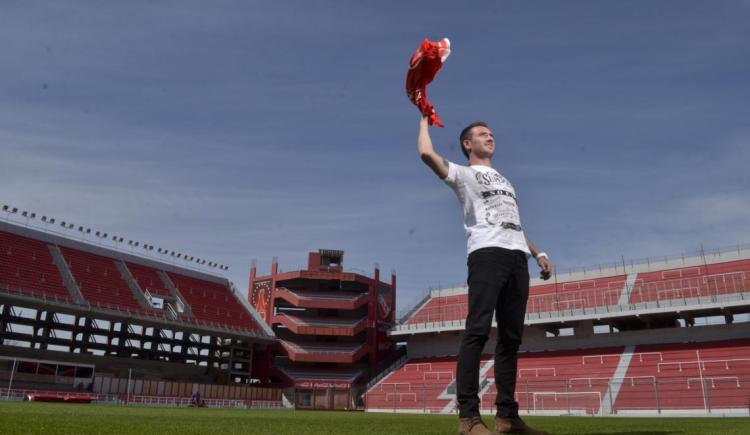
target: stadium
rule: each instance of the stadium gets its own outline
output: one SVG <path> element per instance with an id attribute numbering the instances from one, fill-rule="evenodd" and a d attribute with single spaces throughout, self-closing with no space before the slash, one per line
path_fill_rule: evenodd
<path id="1" fill-rule="evenodd" d="M 657 435 L 750 433 L 750 139 L 749 4 L 740 2 L 477 1 L 473 2 L 219 1 L 63 2 L 4 2 L 0 16 L 0 176 L 0 434 L 135 434 L 486 435 L 490 433 Z"/>
<path id="2" fill-rule="evenodd" d="M 344 270 L 343 251 L 325 250 L 310 253 L 307 270 L 282 272 L 274 261 L 271 274 L 262 276 L 252 267 L 247 300 L 229 280 L 209 271 L 156 258 L 150 244 L 131 251 L 109 242 L 107 234 L 94 235 L 101 243 L 72 238 L 54 227 L 71 225 L 7 206 L 0 230 L 2 372 L 0 394 L 5 400 L 119 404 L 133 406 L 319 410 L 332 409 L 386 413 L 455 414 L 455 357 L 467 310 L 467 287 L 433 289 L 395 320 L 396 276 L 383 283 L 376 268 L 372 278 Z M 698 253 L 586 268 L 556 275 L 552 283 L 532 279 L 518 372 L 517 395 L 521 414 L 535 416 L 747 416 L 750 409 L 750 318 L 750 246 L 737 246 Z M 481 364 L 481 411 L 492 415 L 494 398 L 491 339 Z"/>

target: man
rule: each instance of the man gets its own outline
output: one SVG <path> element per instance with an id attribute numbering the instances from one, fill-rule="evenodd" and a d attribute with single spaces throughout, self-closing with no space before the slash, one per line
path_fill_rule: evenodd
<path id="1" fill-rule="evenodd" d="M 541 270 L 540 278 L 549 279 L 553 268 L 546 254 L 542 252 L 525 236 L 522 228 L 514 189 L 509 181 L 492 168 L 491 161 L 495 151 L 495 143 L 493 133 L 484 122 L 474 122 L 461 131 L 460 142 L 463 152 L 469 161 L 469 166 L 460 166 L 448 161 L 435 152 L 428 131 L 428 119 L 424 116 L 419 125 L 418 148 L 421 160 L 454 190 L 463 209 L 465 229 L 468 241 L 468 262 L 469 306 L 465 329 L 458 356 L 456 381 L 459 412 L 459 435 L 483 435 L 492 434 L 483 423 L 479 413 L 479 369 L 481 354 L 490 333 L 493 311 L 496 313 L 497 333 L 494 368 L 497 391 L 495 427 L 495 434 L 512 433 L 546 434 L 526 425 L 518 415 L 518 404 L 514 398 L 517 367 L 517 352 L 521 341 L 529 287 L 528 256 L 534 256 Z"/>

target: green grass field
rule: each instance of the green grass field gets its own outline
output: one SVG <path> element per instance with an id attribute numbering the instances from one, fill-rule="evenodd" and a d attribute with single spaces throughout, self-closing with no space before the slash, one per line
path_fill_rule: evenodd
<path id="1" fill-rule="evenodd" d="M 356 434 L 379 435 L 407 434 L 422 435 L 446 435 L 455 434 L 457 420 L 455 416 L 433 415 L 352 413 L 344 412 L 270 411 L 254 410 L 126 407 L 110 405 L 83 405 L 16 402 L 0 402 L 0 434 L 218 434 L 345 435 Z M 632 435 L 661 434 L 750 434 L 750 418 L 605 418 L 583 417 L 527 417 L 528 422 L 554 434 L 625 434 Z M 489 416 L 485 422 L 491 423 Z"/>

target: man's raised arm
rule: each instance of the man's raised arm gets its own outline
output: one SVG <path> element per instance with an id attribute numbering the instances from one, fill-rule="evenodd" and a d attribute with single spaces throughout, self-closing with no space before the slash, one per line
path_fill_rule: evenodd
<path id="1" fill-rule="evenodd" d="M 418 151 L 423 162 L 432 169 L 435 174 L 442 179 L 446 178 L 448 175 L 448 162 L 441 156 L 435 152 L 428 131 L 429 126 L 427 117 L 421 117 L 419 132 L 417 143 L 418 143 Z"/>

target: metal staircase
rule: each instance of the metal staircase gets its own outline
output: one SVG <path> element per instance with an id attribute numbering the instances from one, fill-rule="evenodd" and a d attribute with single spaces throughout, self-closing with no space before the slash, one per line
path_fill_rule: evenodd
<path id="1" fill-rule="evenodd" d="M 153 310 L 154 308 L 151 300 L 147 298 L 134 277 L 124 262 L 117 260 L 113 260 L 122 277 L 124 278 L 135 299 L 144 310 Z"/>

